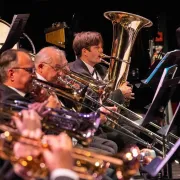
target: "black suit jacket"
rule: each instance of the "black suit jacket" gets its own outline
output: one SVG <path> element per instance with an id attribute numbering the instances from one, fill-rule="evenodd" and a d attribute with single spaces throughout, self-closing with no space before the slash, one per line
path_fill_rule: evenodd
<path id="1" fill-rule="evenodd" d="M 0 101 L 4 103 L 8 103 L 13 104 L 14 102 L 14 100 L 19 100 L 29 102 L 31 101 L 27 99 L 29 98 L 27 98 L 23 97 L 17 93 L 17 92 L 5 85 L 1 84 L 0 85 Z M 14 179 L 18 180 L 22 180 L 22 178 L 18 177 L 14 172 L 11 164 L 10 161 L 0 159 L 0 180 L 2 179 L 3 180 L 14 180 Z M 16 109 L 16 110 L 19 108 L 13 108 L 11 109 Z"/>
<path id="2" fill-rule="evenodd" d="M 77 73 L 85 75 L 93 78 L 87 67 L 83 61 L 79 59 L 77 59 L 74 61 L 69 63 L 69 67 L 71 71 L 77 72 Z M 109 98 L 115 101 L 120 104 L 122 104 L 124 101 L 125 100 L 123 95 L 121 91 L 121 90 L 118 89 L 114 91 L 110 94 Z M 107 73 L 107 68 L 104 66 L 100 64 L 96 64 L 94 68 L 96 68 L 97 72 L 98 72 L 102 79 L 104 79 Z"/>
<path id="3" fill-rule="evenodd" d="M 31 97 L 24 97 L 19 94 L 15 91 L 7 86 L 3 84 L 0 84 L 0 100 L 1 102 L 14 103 L 14 99 L 15 100 L 25 101 L 29 103 L 33 101 L 29 98 Z"/>
<path id="4" fill-rule="evenodd" d="M 88 76 L 93 78 L 87 67 L 83 61 L 79 59 L 77 59 L 74 61 L 69 63 L 69 66 L 70 70 L 84 75 Z M 102 79 L 104 79 L 104 77 L 105 77 L 107 73 L 107 69 L 106 67 L 101 65 L 102 64 L 96 64 L 95 67 Z"/>

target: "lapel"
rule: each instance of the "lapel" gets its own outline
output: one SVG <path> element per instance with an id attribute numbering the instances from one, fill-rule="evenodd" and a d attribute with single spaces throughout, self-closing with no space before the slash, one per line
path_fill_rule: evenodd
<path id="1" fill-rule="evenodd" d="M 92 76 L 87 67 L 82 60 L 78 59 L 77 58 L 74 62 L 70 63 L 70 69 L 75 72 L 88 76 Z"/>
<path id="2" fill-rule="evenodd" d="M 20 95 L 15 91 L 7 86 L 3 84 L 0 84 L 0 99 L 2 102 L 9 101 L 10 103 L 10 100 L 13 104 L 14 100 L 19 100 L 23 101 L 30 102 L 29 100 L 24 97 Z"/>
<path id="3" fill-rule="evenodd" d="M 103 80 L 105 77 L 107 72 L 107 68 L 103 66 L 100 64 L 96 64 L 94 68 L 95 68 Z"/>
<path id="4" fill-rule="evenodd" d="M 92 76 L 87 67 L 83 61 L 79 59 L 77 59 L 73 62 L 69 63 L 69 66 L 72 72 L 73 71 L 87 76 L 92 77 Z M 103 80 L 104 78 L 105 77 L 107 72 L 107 68 L 104 66 L 100 64 L 96 64 L 94 68 L 95 68 Z"/>

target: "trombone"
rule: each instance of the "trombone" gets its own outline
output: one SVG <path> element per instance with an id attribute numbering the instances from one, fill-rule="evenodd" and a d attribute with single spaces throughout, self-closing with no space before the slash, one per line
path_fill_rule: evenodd
<path id="1" fill-rule="evenodd" d="M 134 120 L 142 121 L 143 119 L 143 117 L 136 113 L 130 110 L 122 105 L 117 103 L 109 98 L 106 99 L 106 103 L 107 102 L 118 107 L 119 108 L 124 110 L 129 115 L 127 116 L 131 116 L 131 119 L 127 117 L 126 117 L 121 114 L 117 112 L 112 111 L 106 108 L 106 106 L 100 103 L 96 100 L 92 98 L 93 97 L 87 95 L 87 93 L 85 93 L 85 98 L 89 99 L 91 101 L 96 104 L 100 107 L 103 107 L 110 111 L 112 114 L 113 115 L 109 115 L 108 122 L 114 123 L 113 124 L 121 129 L 132 136 L 138 141 L 145 145 L 145 146 L 153 148 L 156 151 L 160 154 L 162 155 L 163 154 L 162 151 L 159 150 L 153 146 L 149 144 L 143 140 L 139 140 L 141 139 L 130 132 L 129 132 L 122 127 L 117 121 L 121 120 L 130 126 L 139 130 L 151 138 L 158 143 L 162 145 L 163 145 L 163 137 L 157 134 L 138 124 L 137 122 L 133 121 Z M 83 84 L 85 81 L 86 85 L 88 85 L 90 81 L 88 81 L 87 76 L 85 79 L 83 74 L 79 75 L 78 73 L 75 73 L 75 76 L 70 77 L 73 82 L 73 78 L 74 78 L 76 82 L 81 81 L 78 83 Z M 166 140 L 166 147 L 169 148 L 171 148 L 168 146 L 173 146 L 174 144 L 170 142 L 168 143 Z M 149 123 L 152 125 L 157 128 L 157 125 L 153 123 Z M 74 75 L 74 71 L 69 73 L 70 75 Z M 179 138 L 173 134 L 173 136 L 171 133 L 171 136 L 177 138 L 175 139 Z M 82 77 L 80 78 L 78 80 L 78 77 Z M 80 80 L 83 79 L 83 81 Z M 93 110 L 92 108 L 91 110 Z M 119 132 L 120 134 L 120 131 Z"/>

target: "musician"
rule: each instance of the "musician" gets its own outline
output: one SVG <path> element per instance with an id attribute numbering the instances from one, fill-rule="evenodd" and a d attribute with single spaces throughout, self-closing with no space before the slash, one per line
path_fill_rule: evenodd
<path id="1" fill-rule="evenodd" d="M 63 179 L 70 180 L 78 180 L 79 178 L 77 174 L 72 170 L 73 164 L 73 160 L 71 155 L 72 147 L 72 143 L 70 138 L 64 133 L 62 133 L 57 136 L 52 136 L 46 135 L 43 139 L 49 144 L 50 148 L 43 150 L 42 154 L 44 158 L 45 163 L 50 172 L 50 180 L 59 180 Z M 12 117 L 12 120 L 15 124 L 19 133 L 24 136 L 30 138 L 37 139 L 41 138 L 42 134 L 41 127 L 41 118 L 36 111 L 32 110 L 21 110 L 21 117 L 15 116 Z M 2 171 L 1 174 L 2 179 L 7 180 L 15 179 L 17 180 L 22 178 L 25 179 L 29 179 L 30 177 L 28 173 L 29 170 L 17 163 L 15 163 L 12 169 L 8 169 L 6 165 L 6 171 Z M 29 145 L 18 142 L 15 142 L 13 150 L 14 154 L 17 158 L 22 157 L 26 157 L 30 155 L 34 158 L 38 158 L 38 156 L 41 152 L 29 143 Z M 9 168 L 11 167 L 9 162 L 6 160 L 6 164 L 8 164 Z M 16 174 L 13 173 L 13 168 Z"/>
<path id="2" fill-rule="evenodd" d="M 69 69 L 68 65 L 68 61 L 66 59 L 65 52 L 55 47 L 49 46 L 51 47 L 46 47 L 40 50 L 36 55 L 34 60 L 35 64 L 35 71 L 38 78 L 42 80 L 51 82 L 55 82 L 55 78 L 56 80 L 58 76 L 64 77 L 64 73 L 60 70 L 63 68 Z M 88 148 L 91 150 L 95 150 L 96 152 L 110 154 L 116 154 L 117 152 L 117 147 L 116 143 L 110 140 L 95 136 L 94 136 L 91 143 L 89 144 Z M 75 105 L 70 101 L 61 97 L 58 97 L 61 103 L 61 105 L 72 109 Z M 106 109 L 101 108 L 101 111 L 108 113 Z M 111 110 L 116 110 L 116 108 L 115 107 L 111 108 L 110 106 Z M 101 121 L 103 121 L 105 116 L 102 116 Z M 106 179 L 108 178 L 107 176 Z"/>
<path id="3" fill-rule="evenodd" d="M 0 59 L 0 77 L 1 85 L 0 83 L 1 101 L 3 102 L 7 102 L 12 103 L 16 99 L 29 102 L 31 101 L 25 97 L 29 90 L 31 83 L 34 69 L 34 65 L 28 53 L 24 50 L 20 49 L 18 50 L 14 49 L 10 49 L 2 53 Z"/>
<path id="4" fill-rule="evenodd" d="M 35 63 L 35 70 L 38 78 L 39 78 L 42 80 L 51 82 L 55 82 L 55 79 L 57 79 L 57 76 L 61 76 L 63 78 L 64 75 L 63 72 L 60 67 L 68 69 L 68 62 L 66 59 L 66 57 L 64 51 L 58 49 L 58 48 L 49 46 L 51 47 L 46 47 L 40 50 L 35 57 L 34 61 Z M 114 142 L 98 137 L 93 137 L 93 141 L 91 142 L 90 147 L 97 148 L 96 150 L 100 151 L 105 150 L 106 152 L 110 152 L 114 154 L 117 153 L 117 146 Z M 73 107 L 73 102 L 62 98 L 60 98 L 61 105 L 69 108 L 72 107 Z M 113 106 L 112 110 L 117 108 L 115 108 Z M 104 110 L 102 109 L 101 109 L 102 111 Z M 71 103 L 72 105 L 69 104 Z"/>
<path id="5" fill-rule="evenodd" d="M 101 34 L 97 32 L 92 32 L 88 31 L 86 32 L 81 32 L 76 34 L 74 39 L 73 42 L 73 49 L 75 54 L 77 58 L 75 61 L 69 63 L 69 68 L 73 71 L 86 75 L 95 79 L 102 80 L 106 76 L 107 72 L 107 68 L 101 64 L 101 55 L 103 52 L 103 40 Z M 129 85 L 128 87 L 128 82 L 125 82 L 120 88 L 111 93 L 110 98 L 120 104 L 122 104 L 123 103 L 125 98 L 128 99 L 133 99 L 134 97 L 134 93 L 132 93 L 132 89 Z M 101 133 L 100 136 L 106 138 L 113 140 L 118 146 L 120 152 L 125 145 L 126 144 L 133 143 L 134 145 L 134 141 L 128 138 L 124 137 L 122 141 L 122 136 L 114 132 L 110 133 Z"/>
<path id="6" fill-rule="evenodd" d="M 74 39 L 73 42 L 73 49 L 76 56 L 77 57 L 75 61 L 69 63 L 69 66 L 71 70 L 94 78 L 99 80 L 103 80 L 105 77 L 107 73 L 107 68 L 101 64 L 101 55 L 103 52 L 103 39 L 100 33 L 87 31 L 88 32 L 81 32 L 76 34 Z M 120 90 L 119 92 L 118 90 L 119 96 L 115 98 L 117 99 L 115 101 L 119 102 L 117 103 L 122 103 L 124 100 L 124 98 L 129 99 L 134 99 L 134 93 L 132 93 L 132 89 L 129 85 L 128 87 L 128 82 L 126 82 L 119 88 Z"/>

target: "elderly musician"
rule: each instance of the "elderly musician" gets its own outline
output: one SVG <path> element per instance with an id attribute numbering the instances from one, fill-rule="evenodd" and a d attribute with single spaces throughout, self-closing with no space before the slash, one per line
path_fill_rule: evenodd
<path id="1" fill-rule="evenodd" d="M 36 70 L 36 74 L 38 78 L 42 80 L 56 83 L 55 81 L 57 80 L 58 76 L 64 77 L 64 74 L 62 70 L 62 69 L 66 68 L 68 71 L 68 62 L 65 55 L 64 51 L 57 49 L 59 48 L 53 47 L 45 47 L 39 51 L 35 57 L 34 61 Z M 114 142 L 103 138 L 98 137 L 94 136 L 96 137 L 93 137 L 93 141 L 90 143 L 90 147 L 97 148 L 96 150 L 102 152 L 103 150 L 107 152 L 109 152 L 113 154 L 117 153 L 117 146 Z M 74 105 L 72 101 L 58 97 L 60 101 L 61 105 L 72 109 Z M 112 110 L 117 108 L 115 108 L 113 106 Z"/>

